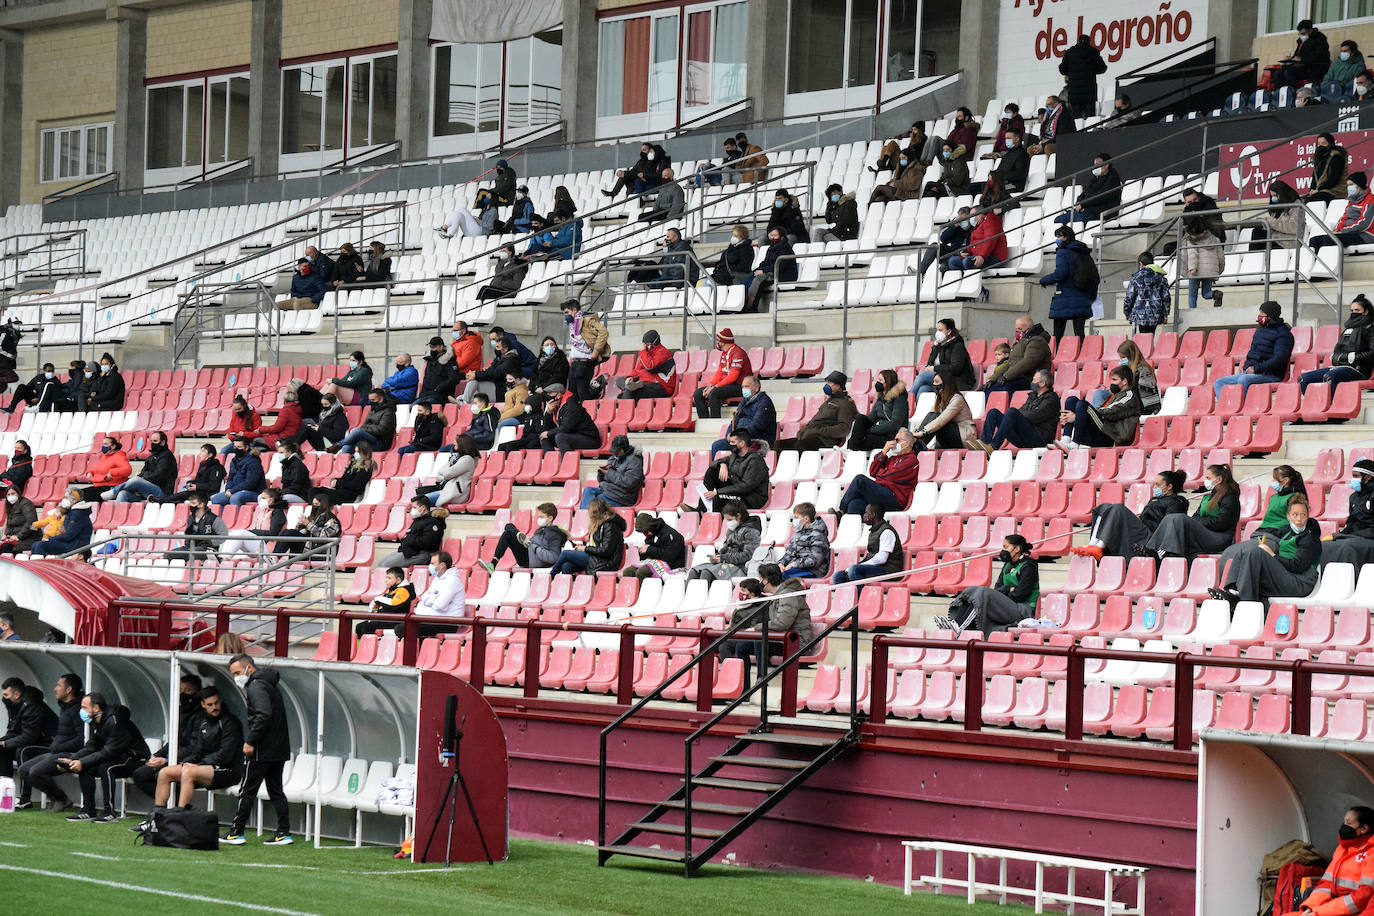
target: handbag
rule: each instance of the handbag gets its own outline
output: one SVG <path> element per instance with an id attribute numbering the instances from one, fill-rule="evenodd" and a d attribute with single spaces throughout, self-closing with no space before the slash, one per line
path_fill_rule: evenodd
<path id="1" fill-rule="evenodd" d="M 155 808 L 149 815 L 136 839 L 147 845 L 196 850 L 217 850 L 219 846 L 219 827 L 217 815 L 212 811 L 195 811 L 179 808 Z"/>

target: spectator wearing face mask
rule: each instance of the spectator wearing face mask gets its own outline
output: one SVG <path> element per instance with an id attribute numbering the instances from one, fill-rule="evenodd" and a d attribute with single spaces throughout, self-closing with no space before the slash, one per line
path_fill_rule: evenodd
<path id="1" fill-rule="evenodd" d="M 408 404 L 414 402 L 419 386 L 419 374 L 413 365 L 412 358 L 409 353 L 400 353 L 397 358 L 395 365 L 396 371 L 385 379 L 381 386 L 382 390 L 393 400 L 401 404 Z"/>
<path id="2" fill-rule="evenodd" d="M 996 159 L 1004 157 L 1013 147 L 1008 143 L 1009 137 L 1013 132 L 1019 138 L 1024 135 L 1024 122 L 1017 103 L 1009 101 L 1004 106 L 1003 116 L 999 120 L 992 151 L 980 158 L 987 159 Z"/>
<path id="3" fill-rule="evenodd" d="M 1315 252 L 1322 247 L 1339 243 L 1343 248 L 1358 245 L 1374 244 L 1374 194 L 1368 190 L 1366 173 L 1362 172 L 1349 173 L 1346 183 L 1347 205 L 1335 229 L 1335 240 L 1329 235 L 1315 236 L 1309 244 Z"/>
<path id="4" fill-rule="evenodd" d="M 709 161 L 705 161 L 698 166 L 694 180 L 695 187 L 700 188 L 707 184 L 717 187 L 727 183 L 735 183 L 730 177 L 730 168 L 740 157 L 740 153 L 736 139 L 732 136 L 727 136 L 723 142 L 723 157 L 719 166 Z"/>
<path id="5" fill-rule="evenodd" d="M 918 160 L 913 159 L 910 153 L 903 152 L 899 156 L 893 175 L 888 181 L 875 187 L 870 196 L 869 203 L 911 200 L 919 198 L 922 194 L 926 167 Z"/>
<path id="6" fill-rule="evenodd" d="M 681 508 L 685 511 L 701 511 L 704 507 L 720 513 L 728 503 L 738 502 L 750 509 L 761 510 L 768 501 L 770 488 L 769 474 L 766 462 L 768 443 L 761 441 L 756 442 L 746 429 L 734 429 L 727 437 L 728 454 L 713 461 L 704 474 L 702 483 L 697 489 L 698 499 L 697 503 L 684 503 Z"/>
<path id="7" fill-rule="evenodd" d="M 169 495 L 174 489 L 177 471 L 177 460 L 168 447 L 168 441 L 165 433 L 157 431 L 150 435 L 150 452 L 138 476 L 131 478 L 111 491 L 109 496 L 120 502 L 131 502 Z"/>
<path id="8" fill-rule="evenodd" d="M 1137 258 L 1137 270 L 1127 283 L 1125 295 L 1122 301 L 1123 316 L 1132 324 L 1135 333 L 1152 335 L 1160 324 L 1167 320 L 1171 305 L 1170 281 L 1165 270 L 1156 264 L 1151 252 L 1143 252 Z"/>
<path id="9" fill-rule="evenodd" d="M 570 363 L 567 355 L 557 344 L 553 337 L 544 337 L 541 343 L 541 349 L 531 381 L 533 393 L 543 394 L 549 386 L 556 384 L 566 386 L 569 377 Z"/>
<path id="10" fill-rule="evenodd" d="M 209 501 L 202 495 L 194 494 L 187 501 L 189 512 L 184 531 L 186 539 L 181 545 L 162 554 L 163 560 L 202 561 L 217 552 L 223 538 L 228 537 L 228 528 L 222 519 L 211 510 Z"/>
<path id="11" fill-rule="evenodd" d="M 791 245 L 811 241 L 806 221 L 795 198 L 788 191 L 780 189 L 776 193 L 766 230 L 770 234 L 773 229 L 779 229 Z"/>
<path id="12" fill-rule="evenodd" d="M 938 178 L 925 184 L 921 196 L 932 197 L 958 196 L 969 192 L 970 176 L 966 149 L 946 138 L 941 148 L 939 164 L 941 173 Z"/>
<path id="13" fill-rule="evenodd" d="M 1322 564 L 1335 563 L 1348 563 L 1359 569 L 1366 564 L 1374 561 L 1374 459 L 1362 458 L 1355 462 L 1351 471 L 1347 519 L 1340 529 L 1322 543 Z"/>
<path id="14" fill-rule="evenodd" d="M 1039 123 L 1039 142 L 1027 149 L 1029 155 L 1053 155 L 1055 147 L 1055 140 L 1061 136 L 1076 132 L 1076 127 L 1073 116 L 1061 98 L 1055 95 L 1048 95 L 1046 99 L 1045 107 Z"/>
<path id="15" fill-rule="evenodd" d="M 1003 539 L 1002 548 L 996 559 L 1004 564 L 991 586 L 971 586 L 959 593 L 949 606 L 950 616 L 936 620 L 942 628 L 962 630 L 971 628 L 988 635 L 994 632 L 1003 632 L 1026 619 L 1035 617 L 1039 596 L 1038 565 L 1031 555 L 1029 542 L 1020 534 L 1010 534 Z"/>
<path id="16" fill-rule="evenodd" d="M 1172 514 L 1163 518 L 1145 545 L 1133 545 L 1133 555 L 1154 557 L 1158 561 L 1170 556 L 1184 557 L 1189 563 L 1201 554 L 1218 554 L 1235 543 L 1240 515 L 1239 487 L 1229 466 L 1216 464 L 1205 467 L 1203 483 L 1206 492 L 1193 515 Z"/>
<path id="17" fill-rule="evenodd" d="M 592 397 L 591 384 L 597 365 L 611 353 L 609 335 L 599 316 L 589 309 L 584 309 L 576 299 L 567 299 L 561 305 L 565 322 L 568 327 L 568 342 L 569 370 L 566 385 L 567 390 L 579 401 Z"/>
<path id="18" fill-rule="evenodd" d="M 768 233 L 768 246 L 763 259 L 754 272 L 754 281 L 750 288 L 745 311 L 752 312 L 757 310 L 759 302 L 772 283 L 789 283 L 796 282 L 798 277 L 798 267 L 792 243 L 780 227 L 773 227 Z"/>
<path id="19" fill-rule="evenodd" d="M 849 435 L 858 412 L 855 403 L 845 388 L 849 379 L 843 372 L 833 371 L 825 377 L 822 391 L 826 398 L 808 421 L 801 426 L 795 439 L 779 439 L 774 446 L 776 450 L 814 451 L 843 444 Z"/>
<path id="20" fill-rule="evenodd" d="M 94 500 L 103 498 L 104 494 L 127 481 L 132 475 L 131 464 L 120 442 L 112 437 L 106 436 L 102 443 L 100 455 L 91 466 L 86 479 L 73 480 L 72 484 L 85 484 L 79 491 L 81 500 Z"/>
<path id="21" fill-rule="evenodd" d="M 903 425 L 881 448 L 871 461 L 868 475 L 857 475 L 840 498 L 840 514 L 863 514 L 869 505 L 876 505 L 887 511 L 906 511 L 919 475 L 913 434 Z"/>
<path id="22" fill-rule="evenodd" d="M 737 501 L 729 501 L 722 508 L 724 536 L 716 551 L 710 555 L 708 563 L 693 566 L 688 572 L 687 579 L 723 580 L 744 576 L 761 543 L 762 523 L 759 517 L 750 515 L 744 505 Z"/>
<path id="23" fill-rule="evenodd" d="M 767 180 L 768 176 L 767 166 L 771 163 L 768 157 L 757 144 L 752 143 L 744 132 L 738 132 L 736 138 L 740 159 L 736 166 L 743 170 L 740 174 L 742 183 L 753 183 Z"/>
<path id="24" fill-rule="evenodd" d="M 642 334 L 642 347 L 637 353 L 630 375 L 617 381 L 621 390 L 620 399 L 635 400 L 645 398 L 655 399 L 672 397 L 676 391 L 677 383 L 676 363 L 673 352 L 663 345 L 658 331 L 651 329 Z"/>
<path id="25" fill-rule="evenodd" d="M 984 213 L 970 216 L 972 226 L 967 249 L 962 253 L 956 252 L 945 265 L 948 270 L 980 270 L 993 267 L 1005 261 L 1008 255 L 1008 246 L 1000 212 L 995 209 Z"/>
<path id="26" fill-rule="evenodd" d="M 1090 222 L 1112 217 L 1120 207 L 1122 196 L 1122 179 L 1112 163 L 1110 154 L 1103 152 L 1095 156 L 1092 174 L 1074 206 L 1055 218 L 1055 222 L 1061 224 L 1073 222 Z"/>
<path id="27" fill-rule="evenodd" d="M 302 459 L 299 445 L 292 441 L 283 439 L 278 442 L 276 450 L 280 460 L 278 485 L 282 491 L 284 500 L 293 504 L 301 504 L 307 501 L 311 487 L 310 477 Z"/>
<path id="28" fill-rule="evenodd" d="M 1053 376 L 1047 369 L 1035 371 L 1031 393 L 1019 407 L 1008 407 L 1005 411 L 995 408 L 989 409 L 984 416 L 981 437 L 970 444 L 990 454 L 1008 444 L 1021 448 L 1043 448 L 1055 440 L 1060 418 L 1060 397 L 1053 389 Z"/>
<path id="29" fill-rule="evenodd" d="M 938 262 L 942 271 L 950 258 L 967 246 L 972 228 L 970 217 L 971 209 L 966 206 L 959 208 L 953 220 L 942 228 L 938 236 L 936 245 L 928 245 L 923 248 L 920 264 L 915 273 L 924 276 L 932 264 Z M 908 267 L 909 273 L 914 271 Z"/>
<path id="30" fill-rule="evenodd" d="M 302 258 L 297 261 L 296 270 L 292 280 L 288 299 L 278 300 L 277 307 L 282 310 L 308 310 L 318 308 L 327 290 L 325 281 L 306 258 Z"/>
<path id="31" fill-rule="evenodd" d="M 1362 104 L 1371 99 L 1370 91 L 1374 86 L 1374 73 L 1367 69 L 1355 76 L 1350 95 L 1340 100 L 1344 102 L 1354 102 Z"/>
<path id="32" fill-rule="evenodd" d="M 680 219 L 685 211 L 687 203 L 683 187 L 675 181 L 674 169 L 666 168 L 661 172 L 662 182 L 653 198 L 653 209 L 639 216 L 638 222 L 651 223 Z"/>
<path id="33" fill-rule="evenodd" d="M 831 561 L 830 532 L 824 521 L 817 517 L 815 506 L 807 501 L 796 505 L 792 511 L 792 534 L 778 562 L 783 578 L 806 578 L 823 577 L 829 573 Z"/>
<path id="34" fill-rule="evenodd" d="M 638 160 L 630 168 L 617 170 L 617 181 L 610 190 L 601 190 L 602 195 L 611 199 L 623 190 L 631 189 L 636 194 L 641 194 L 648 190 L 659 186 L 663 181 L 662 173 L 671 163 L 671 158 L 661 146 L 647 142 L 640 144 Z"/>
<path id="35" fill-rule="evenodd" d="M 358 443 L 367 443 L 375 452 L 388 450 L 393 447 L 396 428 L 396 404 L 381 388 L 374 388 L 369 395 L 369 409 L 360 426 L 350 431 L 341 442 L 326 449 L 329 453 L 338 453 L 351 454 Z"/>
<path id="36" fill-rule="evenodd" d="M 510 231 L 526 235 L 530 230 L 531 220 L 536 211 L 535 205 L 529 196 L 529 187 L 522 184 L 515 188 L 515 199 L 512 205 L 511 219 L 509 223 Z"/>
<path id="37" fill-rule="evenodd" d="M 1301 207 L 1295 206 L 1301 199 L 1291 185 L 1281 179 L 1276 179 L 1269 184 L 1269 200 L 1272 208 L 1261 213 L 1258 222 L 1252 231 L 1251 251 L 1263 251 L 1267 249 L 1293 249 L 1297 247 L 1302 237 L 1305 220 Z"/>
<path id="38" fill-rule="evenodd" d="M 1304 199 L 1310 202 L 1328 202 L 1346 194 L 1349 160 L 1349 155 L 1345 148 L 1339 145 L 1332 134 L 1324 132 L 1317 136 L 1312 158 L 1313 178 L 1311 185 L 1312 190 Z"/>
<path id="39" fill-rule="evenodd" d="M 220 449 L 220 454 L 229 454 L 233 452 L 235 443 L 241 438 L 251 442 L 261 434 L 263 423 L 259 414 L 241 394 L 233 399 L 229 424 L 226 435 L 229 441 L 224 447 Z"/>
<path id="40" fill-rule="evenodd" d="M 1277 384 L 1286 378 L 1295 341 L 1292 329 L 1282 318 L 1281 306 L 1271 299 L 1261 304 L 1256 321 L 1257 327 L 1240 373 L 1219 378 L 1214 383 L 1214 394 L 1219 395 L 1222 388 L 1228 385 L 1240 385 L 1246 389 L 1253 384 Z"/>
<path id="41" fill-rule="evenodd" d="M 257 436 L 253 438 L 252 443 L 255 447 L 273 449 L 281 439 L 296 439 L 304 426 L 303 412 L 298 393 L 288 390 L 283 393 L 283 405 L 277 414 L 274 424 L 262 427 Z"/>
<path id="42" fill-rule="evenodd" d="M 955 449 L 972 446 L 976 442 L 977 432 L 968 403 L 964 397 L 952 372 L 945 368 L 936 369 L 932 388 L 935 395 L 935 406 L 914 428 L 917 452 L 928 448 Z"/>
<path id="43" fill-rule="evenodd" d="M 418 495 L 412 498 L 409 513 L 411 521 L 406 534 L 399 543 L 397 550 L 381 559 L 376 565 L 383 568 L 394 567 L 408 568 L 428 563 L 431 555 L 441 548 L 446 531 L 447 510 L 433 508 L 426 497 Z"/>
<path id="44" fill-rule="evenodd" d="M 691 242 L 683 238 L 681 230 L 675 227 L 671 227 L 666 230 L 664 238 L 656 244 L 660 251 L 653 260 L 641 259 L 636 263 L 648 263 L 652 266 L 630 270 L 627 276 L 627 282 L 642 283 L 660 289 L 695 286 L 701 272 Z"/>
<path id="45" fill-rule="evenodd" d="M 643 452 L 632 444 L 626 435 L 618 435 L 612 439 L 610 446 L 610 456 L 605 465 L 597 470 L 598 485 L 584 487 L 578 509 L 587 509 L 593 499 L 601 498 L 611 507 L 631 507 L 638 502 L 645 481 Z"/>
<path id="46" fill-rule="evenodd" d="M 1354 92 L 1356 76 L 1366 71 L 1365 59 L 1356 42 L 1352 38 L 1340 42 L 1338 55 L 1331 63 L 1319 82 L 1322 99 L 1330 104 L 1350 98 Z"/>
<path id="47" fill-rule="evenodd" d="M 1000 160 L 990 173 L 1000 176 L 1007 188 L 1017 191 L 1024 191 L 1029 178 L 1030 158 L 1024 147 L 1023 132 L 1019 127 L 1006 131 L 1005 149 L 1000 155 Z"/>
<path id="48" fill-rule="evenodd" d="M 1065 444 L 1075 444 L 1082 447 L 1127 447 L 1135 440 L 1142 412 L 1140 394 L 1134 389 L 1132 373 L 1129 366 L 1118 365 L 1111 370 L 1109 377 L 1109 394 L 1101 407 L 1096 407 L 1088 400 L 1070 396 L 1065 398 L 1063 411 L 1060 416 Z"/>
<path id="49" fill-rule="evenodd" d="M 366 268 L 363 260 L 352 243 L 346 242 L 341 244 L 334 265 L 333 277 L 329 284 L 336 288 L 340 286 L 357 282 L 364 273 Z"/>
<path id="50" fill-rule="evenodd" d="M 1279 596 L 1307 596 L 1316 588 L 1322 551 L 1320 523 L 1311 517 L 1307 496 L 1294 493 L 1287 503 L 1286 524 L 1278 534 L 1268 531 L 1258 536 L 1252 549 L 1229 548 L 1222 556 L 1230 560 L 1222 588 L 1208 588 L 1210 597 L 1228 601 L 1233 609 L 1240 601 L 1256 601 L 1266 603 Z"/>
<path id="51" fill-rule="evenodd" d="M 314 487 L 311 492 L 312 497 L 325 495 L 333 505 L 338 506 L 356 503 L 363 495 L 377 470 L 377 465 L 373 458 L 372 451 L 366 442 L 358 442 L 349 462 L 339 477 L 335 478 L 330 487 Z"/>
<path id="52" fill-rule="evenodd" d="M 1362 294 L 1358 294 L 1351 303 L 1348 316 L 1332 353 L 1329 367 L 1316 369 L 1301 374 L 1299 382 L 1303 392 L 1313 383 L 1328 383 L 1333 393 L 1340 382 L 1367 381 L 1374 370 L 1374 305 Z"/>
<path id="53" fill-rule="evenodd" d="M 535 509 L 535 530 L 527 535 L 508 522 L 505 526 L 490 561 L 478 561 L 489 573 L 494 571 L 506 552 L 510 552 L 517 566 L 523 569 L 543 569 L 551 567 L 557 560 L 569 539 L 567 531 L 556 523 L 558 508 L 552 503 L 542 503 Z"/>
<path id="54" fill-rule="evenodd" d="M 944 318 L 937 321 L 932 344 L 925 368 L 914 378 L 913 393 L 918 400 L 923 393 L 931 391 L 936 368 L 949 367 L 962 391 L 975 388 L 975 371 L 968 353 L 966 341 L 958 331 L 954 319 Z"/>
<path id="55" fill-rule="evenodd" d="M 508 244 L 501 249 L 493 274 L 489 282 L 478 290 L 477 298 L 481 300 L 498 299 L 513 297 L 522 287 L 529 268 L 528 262 L 517 257 L 513 246 Z"/>
<path id="56" fill-rule="evenodd" d="M 40 372 L 27 383 L 16 386 L 12 402 L 0 411 L 11 413 L 22 403 L 38 412 L 52 412 L 58 410 L 60 402 L 65 399 L 65 387 L 57 375 L 54 364 L 44 363 Z"/>
<path id="57" fill-rule="evenodd" d="M 860 228 L 857 204 L 854 193 L 845 193 L 841 185 L 835 182 L 826 189 L 826 207 L 824 218 L 829 227 L 820 233 L 820 242 L 837 242 L 858 239 Z"/>
<path id="58" fill-rule="evenodd" d="M 471 402 L 472 415 L 466 433 L 478 449 L 485 451 L 493 446 L 499 419 L 499 412 L 491 408 L 490 400 L 486 394 L 479 392 L 473 398 Z"/>
<path id="59" fill-rule="evenodd" d="M 1053 323 L 1053 335 L 1056 341 L 1062 340 L 1068 325 L 1072 322 L 1073 336 L 1084 337 L 1086 321 L 1092 314 L 1092 303 L 1097 297 L 1100 278 L 1090 250 L 1077 238 L 1073 229 L 1066 225 L 1061 225 L 1055 231 L 1056 247 L 1054 271 L 1038 280 L 1041 286 L 1055 286 L 1056 290 L 1051 301 L 1049 315 Z"/>
<path id="60" fill-rule="evenodd" d="M 345 406 L 350 406 L 361 403 L 373 387 L 373 376 L 371 367 L 367 363 L 361 350 L 355 350 L 350 355 L 348 364 L 349 370 L 344 377 L 331 379 L 329 384 L 323 389 L 322 394 L 330 394 L 337 398 L 339 402 Z"/>
<path id="61" fill-rule="evenodd" d="M 906 386 L 892 369 L 885 369 L 880 371 L 874 385 L 875 399 L 868 413 L 856 415 L 847 446 L 852 450 L 867 451 L 884 446 L 900 429 L 904 429 L 909 419 L 909 403 Z"/>
<path id="62" fill-rule="evenodd" d="M 1276 906 L 1274 912 L 1289 916 L 1331 916 L 1335 914 L 1364 913 L 1374 898 L 1374 842 L 1374 810 L 1364 806 L 1354 806 L 1347 810 L 1338 830 L 1338 844 L 1321 879 L 1303 900 L 1298 910 L 1284 913 L 1286 907 Z"/>
<path id="63" fill-rule="evenodd" d="M 231 539 L 220 545 L 219 553 L 223 556 L 229 556 L 235 553 L 255 554 L 262 556 L 269 552 L 267 542 L 280 536 L 286 527 L 288 503 L 283 499 L 281 490 L 276 487 L 267 487 L 258 497 L 250 528 L 229 530 L 228 535 Z"/>
<path id="64" fill-rule="evenodd" d="M 1189 503 L 1183 494 L 1186 484 L 1186 476 L 1182 471 L 1162 471 L 1153 480 L 1151 497 L 1137 514 L 1121 503 L 1101 503 L 1093 509 L 1090 534 L 1087 544 L 1071 548 L 1074 555 L 1087 556 L 1099 561 L 1105 556 L 1117 556 L 1127 558 L 1133 556 L 1133 546 L 1147 542 L 1165 517 L 1174 514 L 1186 515 Z"/>
<path id="65" fill-rule="evenodd" d="M 622 576 L 633 577 L 640 582 L 648 578 L 665 579 L 669 576 L 684 569 L 689 559 L 689 549 L 681 533 L 666 522 L 651 513 L 641 512 L 636 517 L 634 527 L 635 533 L 644 537 L 644 546 L 639 552 L 639 563 L 627 566 L 622 572 Z"/>
<path id="66" fill-rule="evenodd" d="M 747 352 L 735 342 L 735 338 L 730 328 L 723 328 L 718 331 L 715 343 L 718 354 L 715 371 L 710 380 L 695 392 L 693 398 L 696 414 L 699 419 L 720 418 L 722 404 L 742 396 L 741 381 L 754 373 Z"/>
<path id="67" fill-rule="evenodd" d="M 92 384 L 91 396 L 86 409 L 90 411 L 120 411 L 124 409 L 126 388 L 124 379 L 111 354 L 107 352 L 101 355 L 98 368 L 99 372 Z"/>
<path id="68" fill-rule="evenodd" d="M 5 488 L 6 509 L 3 536 L 0 540 L 0 554 L 14 554 L 27 551 L 36 540 L 41 536 L 36 527 L 38 520 L 37 510 L 33 503 L 23 495 L 17 487 L 10 485 Z"/>
<path id="69" fill-rule="evenodd" d="M 468 434 L 459 434 L 456 438 L 448 462 L 435 467 L 438 483 L 417 487 L 417 495 L 425 496 L 433 506 L 464 505 L 471 497 L 472 481 L 480 456 L 477 445 Z"/>
<path id="70" fill-rule="evenodd" d="M 563 391 L 561 386 L 552 386 L 548 392 L 549 396 L 544 409 L 550 423 L 550 427 L 540 433 L 540 446 L 546 452 L 556 449 L 561 452 L 576 450 L 598 450 L 602 444 L 602 434 L 580 401 Z"/>
<path id="71" fill-rule="evenodd" d="M 452 334 L 452 345 L 455 367 L 461 374 L 482 368 L 483 344 L 482 336 L 471 330 L 465 322 L 458 320 L 453 323 Z"/>
<path id="72" fill-rule="evenodd" d="M 415 413 L 412 438 L 410 443 L 396 450 L 399 455 L 421 452 L 437 452 L 442 445 L 446 426 L 446 418 L 441 410 L 435 411 L 431 405 L 423 401 L 418 401 L 415 406 Z"/>
<path id="73" fill-rule="evenodd" d="M 770 396 L 762 390 L 760 380 L 755 375 L 746 375 L 741 381 L 741 399 L 728 425 L 726 436 L 712 443 L 710 451 L 712 456 L 729 448 L 728 434 L 736 430 L 747 430 L 753 439 L 765 442 L 771 447 L 776 438 L 777 431 L 776 410 Z"/>
<path id="74" fill-rule="evenodd" d="M 266 482 L 261 459 L 250 450 L 248 442 L 240 439 L 235 445 L 225 481 L 225 490 L 221 493 L 217 493 L 209 499 L 215 505 L 230 505 L 239 506 L 254 502 L 266 486 Z"/>
<path id="75" fill-rule="evenodd" d="M 57 533 L 46 533 L 44 538 L 33 545 L 31 552 L 35 556 L 51 555 L 57 556 L 89 546 L 93 532 L 91 518 L 92 504 L 82 500 L 79 493 L 73 490 L 59 502 L 61 522 Z M 44 530 L 50 532 L 55 525 L 47 523 Z"/>
<path id="76" fill-rule="evenodd" d="M 754 252 L 746 226 L 737 225 L 732 228 L 731 239 L 726 247 L 721 251 L 720 256 L 711 274 L 712 281 L 720 286 L 741 285 L 745 287 L 747 298 L 754 280 L 753 264 Z"/>

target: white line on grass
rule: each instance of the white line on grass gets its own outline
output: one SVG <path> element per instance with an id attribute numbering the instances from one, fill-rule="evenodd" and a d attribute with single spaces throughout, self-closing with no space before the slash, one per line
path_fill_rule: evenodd
<path id="1" fill-rule="evenodd" d="M 318 916 L 310 913 L 282 908 L 271 907 L 237 901 L 159 889 L 120 882 L 109 881 L 41 869 L 16 866 L 0 863 L 0 870 L 32 874 L 50 878 L 57 878 L 71 880 L 118 889 L 158 895 L 202 903 L 218 904 L 269 913 L 285 914 L 283 916 Z"/>
<path id="2" fill-rule="evenodd" d="M 72 855 L 107 861 L 119 861 L 119 857 L 109 856 L 87 852 L 73 851 Z"/>
<path id="3" fill-rule="evenodd" d="M 0 841 L 0 846 L 19 848 L 30 848 L 28 844 Z"/>

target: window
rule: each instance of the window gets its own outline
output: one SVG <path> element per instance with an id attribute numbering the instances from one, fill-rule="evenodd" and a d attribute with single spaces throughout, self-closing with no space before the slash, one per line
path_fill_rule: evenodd
<path id="1" fill-rule="evenodd" d="M 1262 16 L 1265 32 L 1270 34 L 1293 31 L 1298 21 L 1310 18 L 1321 27 L 1356 20 L 1374 18 L 1374 0 L 1267 0 Z M 1328 36 L 1333 41 L 1333 50 L 1337 36 Z"/>
<path id="2" fill-rule="evenodd" d="M 146 149 L 144 162 L 149 170 L 173 168 L 201 170 L 247 157 L 248 133 L 249 80 L 246 74 L 209 77 L 152 86 L 147 89 Z"/>
<path id="3" fill-rule="evenodd" d="M 464 137 L 475 143 L 495 142 L 500 134 L 510 135 L 558 121 L 561 114 L 561 77 L 562 33 L 560 28 L 504 43 L 438 45 L 434 50 L 434 97 L 432 137 Z M 488 139 L 477 140 L 478 135 L 488 135 Z"/>
<path id="4" fill-rule="evenodd" d="M 40 132 L 40 182 L 77 180 L 105 174 L 110 171 L 109 150 L 113 123 L 105 123 L 46 129 Z"/>
<path id="5" fill-rule="evenodd" d="M 312 153 L 353 150 L 392 142 L 396 136 L 397 55 L 393 52 L 299 65 L 283 68 L 281 150 L 283 154 Z"/>

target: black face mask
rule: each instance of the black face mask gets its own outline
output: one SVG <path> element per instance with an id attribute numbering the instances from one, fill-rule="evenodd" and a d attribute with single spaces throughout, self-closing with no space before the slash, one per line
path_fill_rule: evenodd
<path id="1" fill-rule="evenodd" d="M 999 552 L 996 559 L 1002 563 L 1011 562 L 1013 558 L 1009 551 L 1004 549 Z"/>
<path id="2" fill-rule="evenodd" d="M 1356 828 L 1350 826 L 1350 825 L 1342 823 L 1338 830 L 1339 839 L 1343 841 L 1350 841 L 1357 838 Z"/>
<path id="3" fill-rule="evenodd" d="M 194 695 L 182 694 L 180 697 L 180 707 L 183 712 L 193 709 L 196 703 L 195 697 Z"/>
<path id="4" fill-rule="evenodd" d="M 875 392 L 880 396 L 884 394 L 886 390 L 886 386 L 883 382 L 879 382 L 875 384 Z"/>
<path id="5" fill-rule="evenodd" d="M 1119 393 L 1121 389 L 1121 385 L 1113 383 L 1109 387 L 1109 391 L 1113 394 Z"/>

